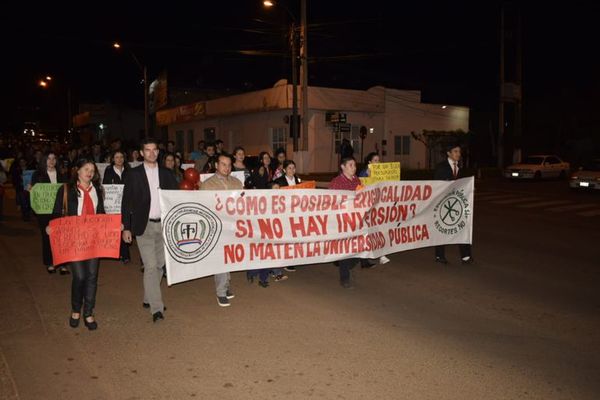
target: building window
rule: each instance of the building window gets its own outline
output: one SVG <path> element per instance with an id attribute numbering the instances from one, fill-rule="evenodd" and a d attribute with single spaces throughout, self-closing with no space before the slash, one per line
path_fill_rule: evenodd
<path id="1" fill-rule="evenodd" d="M 194 131 L 193 129 L 189 129 L 187 132 L 187 145 L 185 150 L 182 151 L 186 154 L 194 151 Z"/>
<path id="2" fill-rule="evenodd" d="M 287 129 L 284 127 L 280 127 L 276 128 L 269 128 L 271 138 L 272 148 L 273 154 L 280 148 L 286 149 L 287 141 L 286 142 L 287 134 Z"/>
<path id="3" fill-rule="evenodd" d="M 410 151 L 411 137 L 410 135 L 403 135 L 401 136 L 395 136 L 394 139 L 394 154 L 397 155 L 410 155 Z"/>

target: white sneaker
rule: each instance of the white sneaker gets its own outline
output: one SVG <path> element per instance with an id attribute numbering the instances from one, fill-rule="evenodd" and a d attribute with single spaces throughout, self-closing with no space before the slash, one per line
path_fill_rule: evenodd
<path id="1" fill-rule="evenodd" d="M 382 265 L 390 262 L 390 259 L 385 256 L 381 256 L 383 257 L 380 257 L 379 261 L 380 265 L 381 263 Z"/>

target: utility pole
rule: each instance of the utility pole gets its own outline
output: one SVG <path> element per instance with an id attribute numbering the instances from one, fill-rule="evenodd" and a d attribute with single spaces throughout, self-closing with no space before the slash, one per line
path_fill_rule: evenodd
<path id="1" fill-rule="evenodd" d="M 300 52 L 301 66 L 302 108 L 302 150 L 308 150 L 308 126 L 309 122 L 308 107 L 308 55 L 307 46 L 307 9 L 306 0 L 301 0 L 301 26 L 300 30 L 301 46 Z"/>
<path id="2" fill-rule="evenodd" d="M 298 56 L 297 51 L 297 38 L 298 34 L 296 24 L 292 23 L 290 30 L 291 65 L 292 67 L 292 87 L 293 91 L 292 104 L 292 119 L 290 124 L 293 142 L 293 151 L 296 152 L 299 150 L 298 145 L 298 140 L 299 128 L 298 124 L 299 120 L 298 115 L 298 83 L 297 74 L 298 76 L 297 60 Z"/>
<path id="3" fill-rule="evenodd" d="M 498 168 L 503 168 L 504 164 L 504 137 L 505 123 L 504 108 L 505 62 L 505 31 L 504 8 L 504 4 L 501 5 L 500 36 L 500 58 L 499 91 L 499 101 L 498 124 L 497 165 Z"/>
<path id="4" fill-rule="evenodd" d="M 517 10 L 516 44 L 516 82 L 518 89 L 518 97 L 516 98 L 515 111 L 515 145 L 513 157 L 513 162 L 520 162 L 522 157 L 523 138 L 522 117 L 522 106 L 523 102 L 522 87 L 522 26 L 521 11 L 519 7 Z"/>

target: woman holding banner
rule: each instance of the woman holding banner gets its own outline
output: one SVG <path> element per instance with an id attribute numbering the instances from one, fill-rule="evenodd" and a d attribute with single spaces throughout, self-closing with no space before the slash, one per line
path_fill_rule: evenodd
<path id="1" fill-rule="evenodd" d="M 31 188 L 38 183 L 53 183 L 51 184 L 63 183 L 67 181 L 67 177 L 61 173 L 57 168 L 57 155 L 53 152 L 47 152 L 41 160 L 36 171 L 32 175 L 31 185 L 26 189 L 31 192 Z M 52 217 L 51 215 L 41 214 L 35 214 L 40 230 L 42 241 L 42 260 L 49 274 L 55 273 L 57 269 L 54 265 L 50 245 L 50 240 L 48 235 L 46 229 Z M 59 266 L 60 275 L 65 275 L 69 274 L 68 269 L 64 266 Z"/>
<path id="2" fill-rule="evenodd" d="M 261 152 L 259 155 L 259 165 L 252 176 L 252 180 L 254 184 L 254 188 L 259 189 L 268 189 L 273 177 L 273 172 L 271 166 L 271 155 L 267 152 Z"/>
<path id="3" fill-rule="evenodd" d="M 104 185 L 123 185 L 125 177 L 129 169 L 129 164 L 125 160 L 125 153 L 120 150 L 115 150 L 111 158 L 111 164 L 105 171 L 102 183 Z M 120 251 L 120 258 L 123 264 L 128 264 L 130 260 L 129 244 L 128 244 L 121 240 Z"/>
<path id="4" fill-rule="evenodd" d="M 96 165 L 92 159 L 86 158 L 79 160 L 76 165 L 76 173 L 69 183 L 59 189 L 54 205 L 53 218 L 57 218 L 65 216 L 76 216 L 100 214 L 104 214 L 103 193 L 99 183 Z M 90 330 L 94 330 L 98 327 L 93 315 L 95 304 L 99 264 L 99 258 L 69 263 L 72 273 L 71 302 L 72 312 L 69 322 L 71 327 L 75 328 L 79 326 L 82 308 L 85 326 Z M 47 233 L 51 234 L 51 227 L 46 228 Z"/>

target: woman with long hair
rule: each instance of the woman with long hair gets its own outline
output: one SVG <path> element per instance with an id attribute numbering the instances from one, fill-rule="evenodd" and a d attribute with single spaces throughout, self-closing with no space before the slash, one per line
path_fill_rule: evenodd
<path id="1" fill-rule="evenodd" d="M 31 184 L 27 189 L 29 192 L 33 186 L 38 183 L 65 183 L 68 177 L 64 175 L 57 169 L 57 155 L 53 152 L 48 152 L 41 159 L 37 169 L 33 174 Z M 51 250 L 49 237 L 46 232 L 46 228 L 53 217 L 48 214 L 35 214 L 40 230 L 42 241 L 42 260 L 45 267 L 49 274 L 55 273 L 57 269 L 54 264 Z M 69 274 L 68 269 L 64 266 L 58 267 L 61 275 Z"/>
<path id="2" fill-rule="evenodd" d="M 233 158 L 232 171 L 244 171 L 244 188 L 248 185 L 250 181 L 251 174 L 246 166 L 245 161 L 245 151 L 243 147 L 239 146 L 234 149 L 233 154 Z"/>
<path id="3" fill-rule="evenodd" d="M 84 158 L 76 162 L 75 173 L 70 182 L 59 189 L 56 198 L 53 213 L 53 219 L 65 216 L 80 216 L 100 214 L 104 214 L 103 193 L 98 178 L 97 168 L 92 158 Z M 90 330 L 94 330 L 98 327 L 93 314 L 95 306 L 99 265 L 99 258 L 94 258 L 81 261 L 71 262 L 70 267 L 72 274 L 71 299 L 71 314 L 69 323 L 72 328 L 78 328 L 83 310 L 84 325 Z M 47 233 L 51 235 L 51 227 L 46 227 Z M 64 200 L 66 189 L 66 203 Z"/>
<path id="4" fill-rule="evenodd" d="M 268 189 L 273 177 L 273 173 L 271 167 L 271 157 L 268 152 L 261 152 L 259 155 L 259 165 L 254 172 L 252 176 L 252 181 L 253 179 L 255 189 Z"/>
<path id="5" fill-rule="evenodd" d="M 359 172 L 358 176 L 361 177 L 368 177 L 370 176 L 370 172 L 369 165 L 371 164 L 375 164 L 380 162 L 380 158 L 377 152 L 371 152 L 365 157 L 364 164 L 364 169 Z"/>
<path id="6" fill-rule="evenodd" d="M 124 181 L 129 169 L 129 164 L 125 160 L 125 153 L 121 150 L 115 150 L 111 157 L 111 164 L 106 168 L 102 182 L 103 185 L 123 185 Z M 120 249 L 120 259 L 124 264 L 128 264 L 130 260 L 129 244 L 128 244 L 121 240 Z"/>
<path id="7" fill-rule="evenodd" d="M 172 153 L 166 153 L 165 157 L 164 155 L 162 166 L 166 168 L 172 172 L 178 184 L 182 182 L 183 178 L 183 172 L 180 167 L 178 169 L 177 162 L 177 156 Z"/>
<path id="8" fill-rule="evenodd" d="M 287 158 L 285 149 L 282 146 L 275 151 L 275 157 L 272 161 L 271 167 L 273 171 L 273 181 L 285 175 L 284 167 L 283 165 Z"/>

